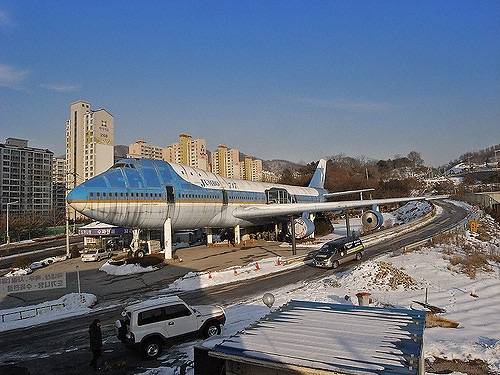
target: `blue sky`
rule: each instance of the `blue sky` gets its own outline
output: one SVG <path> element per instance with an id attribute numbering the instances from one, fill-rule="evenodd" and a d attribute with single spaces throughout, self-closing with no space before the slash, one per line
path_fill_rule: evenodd
<path id="1" fill-rule="evenodd" d="M 173 143 L 181 131 L 206 139 L 210 150 L 222 142 L 264 159 L 281 158 L 296 161 L 309 161 L 337 153 L 383 158 L 419 150 L 427 162 L 436 165 L 446 162 L 464 152 L 500 142 L 500 1 L 198 1 L 105 1 L 18 1 L 0 0 L 0 138 L 11 136 L 31 139 L 32 145 L 50 148 L 58 154 L 64 152 L 64 125 L 70 101 L 88 99 L 95 108 L 104 107 L 115 116 L 115 137 L 118 144 L 127 144 L 140 137 L 161 146 Z"/>

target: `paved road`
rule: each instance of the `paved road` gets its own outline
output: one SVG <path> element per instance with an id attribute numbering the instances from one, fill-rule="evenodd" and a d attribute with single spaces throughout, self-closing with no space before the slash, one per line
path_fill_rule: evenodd
<path id="1" fill-rule="evenodd" d="M 0 361 L 14 363 L 29 368 L 32 374 L 58 373 L 77 374 L 88 374 L 87 362 L 89 358 L 88 349 L 88 326 L 93 318 L 99 317 L 103 325 L 103 335 L 107 341 L 105 346 L 108 351 L 105 355 L 111 363 L 119 363 L 115 369 L 111 369 L 108 373 L 119 374 L 133 373 L 142 366 L 155 367 L 161 365 L 159 361 L 142 362 L 140 357 L 134 352 L 129 352 L 114 338 L 113 323 L 119 315 L 121 307 L 117 306 L 82 317 L 67 319 L 35 327 L 3 333 L 0 333 L 1 350 Z M 179 295 L 190 304 L 204 304 L 217 303 L 227 305 L 255 296 L 259 296 L 267 291 L 303 281 L 317 279 L 352 267 L 356 263 L 350 263 L 334 271 L 305 266 L 275 274 L 267 275 L 256 279 L 184 293 Z M 365 253 L 365 259 L 373 258 L 383 253 L 397 250 L 404 246 L 439 233 L 452 227 L 467 216 L 467 212 L 463 209 L 448 203 L 439 203 L 444 209 L 442 216 L 421 228 L 396 238 L 386 240 L 367 249 Z"/>
<path id="2" fill-rule="evenodd" d="M 6 246 L 4 244 L 0 249 L 0 269 L 5 269 L 13 266 L 20 257 L 28 256 L 31 262 L 42 260 L 48 257 L 66 254 L 66 238 L 58 238 L 56 239 L 44 240 Z M 71 236 L 70 241 L 71 245 L 78 245 L 83 246 L 83 236 Z"/>

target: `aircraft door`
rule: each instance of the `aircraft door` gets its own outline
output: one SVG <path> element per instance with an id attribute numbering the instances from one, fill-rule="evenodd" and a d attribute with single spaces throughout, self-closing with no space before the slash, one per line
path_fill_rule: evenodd
<path id="1" fill-rule="evenodd" d="M 228 194 L 226 190 L 222 190 L 223 201 L 223 205 L 228 205 Z"/>
<path id="2" fill-rule="evenodd" d="M 166 186 L 165 188 L 167 205 L 166 218 L 171 217 L 172 217 L 174 213 L 175 193 L 173 186 Z"/>
<path id="3" fill-rule="evenodd" d="M 175 203 L 175 195 L 173 186 L 166 186 L 166 195 L 167 203 L 171 204 Z"/>

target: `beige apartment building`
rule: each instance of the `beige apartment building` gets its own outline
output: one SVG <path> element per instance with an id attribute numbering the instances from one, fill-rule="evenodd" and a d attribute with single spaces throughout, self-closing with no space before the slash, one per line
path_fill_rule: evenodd
<path id="1" fill-rule="evenodd" d="M 128 157 L 156 159 L 190 166 L 204 170 L 209 170 L 209 166 L 206 147 L 206 141 L 203 139 L 193 139 L 190 135 L 182 133 L 179 137 L 179 142 L 165 147 L 155 146 L 148 143 L 144 140 L 138 140 L 134 143 L 129 145 Z"/>
<path id="2" fill-rule="evenodd" d="M 209 166 L 205 139 L 194 139 L 188 134 L 182 133 L 179 137 L 179 142 L 163 148 L 162 155 L 163 160 L 180 164 L 187 165 L 204 170 L 209 170 Z"/>
<path id="3" fill-rule="evenodd" d="M 114 162 L 114 128 L 113 117 L 107 110 L 103 109 L 93 110 L 90 103 L 85 101 L 80 100 L 70 104 L 69 118 L 66 122 L 66 169 L 68 190 L 73 187 L 110 168 Z"/>
<path id="4" fill-rule="evenodd" d="M 221 144 L 211 155 L 211 171 L 224 177 L 238 179 L 243 179 L 253 181 L 262 181 L 262 161 L 249 156 L 244 157 L 243 161 L 240 161 L 240 153 L 238 149 L 231 148 L 231 149 L 226 146 Z"/>
<path id="5" fill-rule="evenodd" d="M 129 145 L 129 150 L 127 156 L 133 158 L 141 158 L 156 159 L 163 160 L 163 148 L 158 146 L 151 145 L 144 140 L 137 140 L 136 142 Z"/>
<path id="6" fill-rule="evenodd" d="M 227 178 L 242 179 L 253 181 L 262 181 L 263 177 L 262 165 L 262 161 L 249 156 L 245 156 L 243 161 L 240 161 L 240 153 L 238 149 L 228 147 L 222 144 L 217 147 L 216 151 L 212 152 L 209 159 L 205 139 L 193 139 L 191 135 L 184 133 L 179 135 L 179 141 L 164 148 L 152 145 L 143 140 L 139 140 L 134 143 L 129 145 L 128 157 L 157 159 L 180 164 L 187 165 L 204 170 L 211 171 Z"/>

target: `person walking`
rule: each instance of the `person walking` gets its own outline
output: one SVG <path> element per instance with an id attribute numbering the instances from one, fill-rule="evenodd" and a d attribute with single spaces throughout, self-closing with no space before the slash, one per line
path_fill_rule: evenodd
<path id="1" fill-rule="evenodd" d="M 90 366 L 97 370 L 97 362 L 102 353 L 102 334 L 99 319 L 95 319 L 89 327 L 90 343 L 90 349 L 92 353 L 92 359 L 89 365 Z"/>

